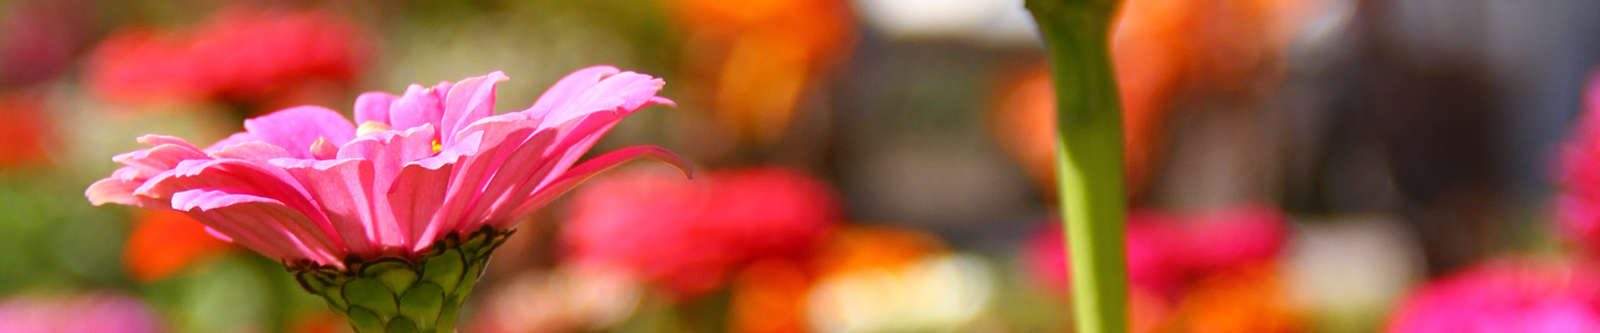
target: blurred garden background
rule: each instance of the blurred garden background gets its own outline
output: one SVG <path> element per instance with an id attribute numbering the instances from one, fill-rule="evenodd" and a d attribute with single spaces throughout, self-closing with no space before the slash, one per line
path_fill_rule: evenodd
<path id="1" fill-rule="evenodd" d="M 512 78 L 498 88 L 500 110 L 522 108 L 563 74 L 598 63 L 660 76 L 677 107 L 655 107 L 625 121 L 601 146 L 648 142 L 671 148 L 695 165 L 692 181 L 663 166 L 642 162 L 601 175 L 523 223 L 492 264 L 461 319 L 463 332 L 1059 332 L 1070 331 L 1067 278 L 1052 181 L 1053 100 L 1042 49 L 1021 0 L 751 0 L 430 1 L 0 0 L 0 332 L 340 332 L 349 330 L 341 318 L 301 289 L 280 264 L 209 236 L 200 224 L 179 213 L 88 205 L 83 189 L 116 166 L 108 157 L 134 148 L 143 133 L 169 133 L 206 143 L 237 131 L 241 120 L 292 105 L 313 104 L 346 111 L 359 93 L 503 71 Z M 1580 127 L 1586 109 L 1600 109 L 1600 93 L 1586 93 L 1600 56 L 1600 2 L 1459 0 L 1125 0 L 1113 40 L 1126 132 L 1132 327 L 1139 332 L 1471 332 L 1575 332 L 1600 330 L 1600 282 L 1591 253 L 1600 253 L 1599 191 L 1600 151 Z"/>

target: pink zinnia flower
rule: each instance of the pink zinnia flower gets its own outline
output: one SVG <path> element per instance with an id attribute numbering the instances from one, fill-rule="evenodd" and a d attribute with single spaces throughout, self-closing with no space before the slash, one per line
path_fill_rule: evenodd
<path id="1" fill-rule="evenodd" d="M 316 86 L 306 83 L 317 82 L 348 83 L 355 80 L 366 59 L 366 44 L 354 25 L 337 16 L 319 11 L 283 12 L 240 7 L 223 10 L 199 25 L 179 31 L 154 31 L 143 28 L 126 29 L 113 34 L 94 51 L 89 62 L 89 83 L 95 93 L 111 100 L 125 102 L 142 102 L 156 100 L 176 100 L 187 101 L 223 98 L 250 101 L 262 101 L 293 93 L 293 89 Z"/>
<path id="2" fill-rule="evenodd" d="M 294 107 L 244 121 L 245 130 L 203 149 L 177 137 L 147 135 L 138 140 L 151 147 L 113 157 L 124 166 L 88 188 L 86 195 L 93 204 L 114 203 L 182 211 L 204 224 L 212 235 L 286 262 L 304 288 L 325 298 L 332 307 L 346 314 L 357 332 L 452 330 L 458 309 L 482 272 L 494 248 L 504 241 L 521 216 L 541 207 L 594 174 L 637 157 L 654 157 L 682 165 L 670 152 L 650 145 L 624 148 L 576 163 L 605 133 L 625 117 L 648 105 L 672 103 L 656 95 L 664 83 L 659 79 L 610 67 L 583 68 L 558 82 L 527 110 L 494 115 L 494 87 L 508 77 L 498 72 L 428 87 L 412 85 L 400 96 L 375 91 L 357 97 L 354 124 L 334 110 L 312 106 Z"/>
<path id="3" fill-rule="evenodd" d="M 740 266 L 764 258 L 806 256 L 818 246 L 840 217 L 840 205 L 834 193 L 825 183 L 798 172 L 775 168 L 762 168 L 713 172 L 694 182 L 674 181 L 672 176 L 648 171 L 636 171 L 606 177 L 574 195 L 563 236 L 569 256 L 581 263 L 619 267 L 682 298 L 691 298 L 720 287 L 731 272 Z"/>
<path id="4" fill-rule="evenodd" d="M 1413 333 L 1448 332 L 1453 333 L 1492 332 L 1593 332 L 1600 330 L 1600 275 L 1566 264 L 1542 264 L 1514 261 L 1497 261 L 1484 264 L 1429 283 L 1412 293 L 1391 316 L 1387 331 L 1398 333 Z"/>
<path id="5" fill-rule="evenodd" d="M 619 120 L 648 105 L 672 103 L 655 95 L 664 83 L 659 79 L 610 67 L 591 67 L 576 72 L 559 81 L 527 110 L 493 115 L 494 87 L 508 77 L 498 72 L 428 87 L 412 85 L 400 96 L 379 92 L 363 93 L 355 102 L 356 125 L 335 111 L 317 106 L 294 107 L 244 121 L 245 130 L 203 149 L 175 136 L 148 135 L 138 139 L 149 147 L 112 158 L 125 166 L 87 188 L 87 196 L 93 204 L 114 203 L 182 211 L 204 223 L 213 234 L 283 261 L 342 267 L 345 258 L 419 254 L 446 235 L 470 233 L 485 227 L 501 230 L 512 228 L 519 217 L 543 205 L 598 172 L 639 156 L 678 160 L 664 149 L 647 145 L 625 148 L 575 164 Z"/>

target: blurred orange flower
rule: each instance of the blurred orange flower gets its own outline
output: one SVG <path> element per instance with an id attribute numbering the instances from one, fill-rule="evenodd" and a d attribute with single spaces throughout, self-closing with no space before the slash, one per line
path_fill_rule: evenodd
<path id="1" fill-rule="evenodd" d="M 807 319 L 805 315 L 805 300 L 813 282 L 811 273 L 800 263 L 790 260 L 773 259 L 753 263 L 746 268 L 734 279 L 730 313 L 730 331 L 744 333 L 794 333 L 807 332 Z"/>
<path id="2" fill-rule="evenodd" d="M 853 39 L 853 19 L 847 2 L 840 0 L 766 0 L 744 1 L 702 0 L 664 0 L 687 34 L 685 46 L 687 73 L 698 78 L 689 82 L 707 82 L 697 88 L 712 108 L 716 120 L 741 138 L 762 141 L 774 140 L 786 129 L 800 100 L 809 86 L 823 77 L 847 54 Z"/>
<path id="3" fill-rule="evenodd" d="M 125 267 L 136 281 L 148 282 L 166 278 L 196 262 L 222 252 L 229 248 L 228 244 L 208 234 L 203 225 L 183 213 L 167 210 L 139 210 L 135 228 L 127 242 L 123 257 Z"/>
<path id="4" fill-rule="evenodd" d="M 1221 94 L 1246 94 L 1259 80 L 1277 75 L 1284 48 L 1301 23 L 1300 19 L 1315 0 L 1128 0 L 1123 3 L 1115 28 L 1111 49 L 1124 116 L 1125 169 L 1129 195 L 1137 195 L 1148 185 L 1163 149 L 1166 122 L 1175 99 L 1190 92 Z M 996 90 L 996 102 L 991 111 L 990 124 L 1005 150 L 1019 161 L 1042 188 L 1053 189 L 1055 103 L 1047 68 L 1039 63 L 1004 78 Z"/>
<path id="5" fill-rule="evenodd" d="M 1261 265 L 1250 268 L 1217 275 L 1198 281 L 1179 302 L 1170 329 L 1176 332 L 1250 332 L 1273 333 L 1300 332 L 1305 330 L 1304 314 L 1293 305 L 1275 267 L 1271 265 Z"/>

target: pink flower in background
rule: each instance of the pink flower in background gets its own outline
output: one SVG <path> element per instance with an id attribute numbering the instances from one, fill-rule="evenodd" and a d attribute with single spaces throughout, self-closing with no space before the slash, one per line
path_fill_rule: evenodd
<path id="1" fill-rule="evenodd" d="M 1177 260 L 1174 250 L 1181 239 L 1169 217 L 1148 211 L 1137 211 L 1130 213 L 1126 227 L 1126 244 L 1128 277 L 1132 287 L 1163 295 L 1170 294 L 1183 276 L 1183 267 Z M 1069 290 L 1070 275 L 1067 269 L 1067 259 L 1061 225 L 1052 221 L 1045 226 L 1044 231 L 1035 234 L 1028 242 L 1024 255 L 1031 274 L 1047 286 L 1058 291 L 1065 292 Z"/>
<path id="2" fill-rule="evenodd" d="M 623 267 L 644 280 L 663 286 L 680 297 L 692 297 L 718 288 L 736 266 L 764 258 L 804 256 L 820 244 L 840 216 L 840 205 L 834 193 L 822 182 L 795 171 L 773 168 L 715 171 L 695 182 L 676 181 L 671 176 L 644 170 L 615 175 L 596 182 L 574 196 L 563 237 L 570 256 L 581 263 Z"/>
<path id="3" fill-rule="evenodd" d="M 495 84 L 508 78 L 499 72 L 428 87 L 412 85 L 400 96 L 376 91 L 360 95 L 355 102 L 355 124 L 331 109 L 313 106 L 294 107 L 244 121 L 244 131 L 204 148 L 172 136 L 148 135 L 138 139 L 149 147 L 112 158 L 124 166 L 89 187 L 86 194 L 93 204 L 113 203 L 183 211 L 203 223 L 211 234 L 288 263 L 343 267 L 342 260 L 390 255 L 415 256 L 446 235 L 470 233 L 485 228 L 509 230 L 521 216 L 539 208 L 594 174 L 637 157 L 654 157 L 682 165 L 669 151 L 649 145 L 624 148 L 577 163 L 579 158 L 623 118 L 644 107 L 672 102 L 656 95 L 664 83 L 658 78 L 605 66 L 582 69 L 557 82 L 527 110 L 495 115 Z"/>
<path id="4" fill-rule="evenodd" d="M 1161 295 L 1170 295 L 1178 290 L 1185 281 L 1195 277 L 1218 271 L 1253 267 L 1277 258 L 1287 238 L 1287 221 L 1280 212 L 1265 206 L 1242 206 L 1193 215 L 1174 215 L 1152 211 L 1135 211 L 1130 213 L 1126 229 L 1127 263 L 1129 279 L 1133 287 Z M 1068 289 L 1068 275 L 1060 224 L 1053 222 L 1029 241 L 1025 254 L 1030 272 L 1048 287 L 1063 291 Z"/>
<path id="5" fill-rule="evenodd" d="M 1579 124 L 1573 129 L 1574 133 L 1562 147 L 1559 168 L 1556 172 L 1556 180 L 1563 187 L 1558 199 L 1558 224 L 1565 236 L 1592 252 L 1600 253 L 1600 71 L 1591 77 L 1584 105 L 1586 109 Z"/>
<path id="6" fill-rule="evenodd" d="M 1391 316 L 1387 329 L 1394 333 L 1553 332 L 1600 332 L 1600 275 L 1566 264 L 1543 264 L 1513 261 L 1494 261 L 1428 283 L 1412 293 Z"/>
<path id="7" fill-rule="evenodd" d="M 1275 209 L 1263 206 L 1243 206 L 1190 217 L 1188 223 L 1183 224 L 1184 239 L 1180 242 L 1181 246 L 1174 254 L 1191 269 L 1206 271 L 1245 267 L 1274 260 L 1282 250 L 1287 240 L 1288 226 L 1285 215 Z"/>
<path id="8" fill-rule="evenodd" d="M 13 333 L 38 332 L 86 332 L 109 333 L 155 333 L 164 331 L 155 314 L 137 299 L 119 295 L 103 294 L 62 297 L 40 297 L 26 296 L 0 300 L 0 332 Z"/>
<path id="9" fill-rule="evenodd" d="M 355 80 L 366 59 L 366 43 L 354 25 L 335 15 L 317 11 L 283 12 L 244 8 L 233 8 L 222 11 L 196 26 L 180 31 L 157 31 L 141 28 L 126 29 L 115 33 L 101 44 L 92 54 L 88 69 L 90 86 L 96 94 L 113 101 L 134 102 L 169 100 L 189 101 L 222 98 L 256 100 L 276 98 L 303 87 L 309 82 L 329 82 L 346 84 Z"/>

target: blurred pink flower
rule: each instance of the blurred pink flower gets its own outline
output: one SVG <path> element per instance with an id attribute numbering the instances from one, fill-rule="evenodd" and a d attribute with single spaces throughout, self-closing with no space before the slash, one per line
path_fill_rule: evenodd
<path id="1" fill-rule="evenodd" d="M 0 87 L 22 86 L 53 78 L 68 68 L 86 40 L 91 26 L 91 2 L 78 0 L 26 0 L 0 4 Z"/>
<path id="2" fill-rule="evenodd" d="M 98 46 L 91 56 L 88 71 L 90 86 L 96 94 L 113 101 L 140 102 L 167 100 L 191 101 L 224 98 L 256 101 L 277 98 L 311 82 L 348 83 L 355 80 L 366 59 L 366 42 L 351 23 L 335 15 L 317 11 L 284 12 L 238 7 L 224 10 L 196 26 L 180 31 L 155 31 L 143 28 L 125 29 L 114 34 Z"/>
<path id="3" fill-rule="evenodd" d="M 494 115 L 494 87 L 508 77 L 498 72 L 428 87 L 413 84 L 400 96 L 379 92 L 364 93 L 355 100 L 355 119 L 359 127 L 335 111 L 317 106 L 294 107 L 244 121 L 245 130 L 203 149 L 175 136 L 147 135 L 138 140 L 151 147 L 112 158 L 125 166 L 90 186 L 85 194 L 93 204 L 115 203 L 181 211 L 204 223 L 211 234 L 291 264 L 314 264 L 342 268 L 344 258 L 420 254 L 445 235 L 471 233 L 486 227 L 504 231 L 513 227 L 520 217 L 542 206 L 596 173 L 637 157 L 653 157 L 681 164 L 672 153 L 655 146 L 632 146 L 594 157 L 581 164 L 574 163 L 623 118 L 648 105 L 672 103 L 656 94 L 665 82 L 649 76 L 605 66 L 582 69 L 557 82 L 527 110 Z"/>
<path id="4" fill-rule="evenodd" d="M 1600 253 L 1600 72 L 1596 72 L 1591 78 L 1585 97 L 1585 110 L 1578 125 L 1573 129 L 1574 133 L 1562 147 L 1560 163 L 1556 178 L 1562 189 L 1557 200 L 1559 227 L 1565 236 L 1594 253 Z"/>
<path id="5" fill-rule="evenodd" d="M 1600 331 L 1600 279 L 1594 272 L 1566 264 L 1543 264 L 1506 260 L 1491 262 L 1430 282 L 1412 293 L 1391 316 L 1387 331 L 1399 333 L 1548 332 L 1591 332 Z"/>
<path id="6" fill-rule="evenodd" d="M 156 315 L 137 299 L 119 295 L 101 294 L 64 297 L 40 297 L 28 296 L 16 297 L 0 301 L 0 332 L 14 333 L 35 332 L 87 332 L 110 333 L 155 333 L 164 331 Z"/>
<path id="7" fill-rule="evenodd" d="M 839 202 L 826 184 L 798 172 L 774 168 L 762 168 L 713 172 L 696 182 L 674 181 L 672 177 L 648 171 L 638 171 L 615 175 L 596 182 L 574 196 L 564 238 L 570 256 L 580 262 L 621 267 L 684 298 L 692 297 L 716 289 L 737 266 L 763 258 L 804 256 L 819 245 L 839 217 Z"/>
<path id="8" fill-rule="evenodd" d="M 1280 213 L 1265 206 L 1242 206 L 1206 213 L 1181 216 L 1152 211 L 1130 212 L 1126 229 L 1127 265 L 1130 283 L 1134 287 L 1161 295 L 1172 295 L 1186 281 L 1194 277 L 1217 271 L 1245 268 L 1276 259 L 1287 237 L 1286 220 Z M 1068 278 L 1064 242 L 1059 223 L 1051 222 L 1028 242 L 1025 256 L 1028 268 L 1039 281 L 1056 290 L 1067 291 Z"/>

